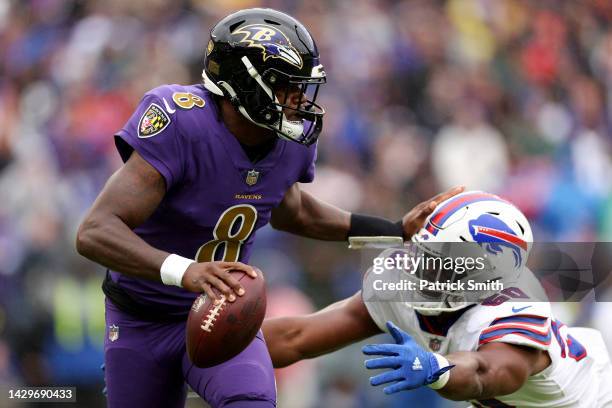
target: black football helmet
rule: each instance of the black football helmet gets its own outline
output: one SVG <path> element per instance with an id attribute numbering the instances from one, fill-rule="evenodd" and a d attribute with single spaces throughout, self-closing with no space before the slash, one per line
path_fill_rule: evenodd
<path id="1" fill-rule="evenodd" d="M 314 144 L 322 129 L 324 109 L 316 103 L 319 86 L 327 81 L 315 42 L 308 31 L 300 22 L 288 15 L 272 9 L 254 8 L 239 11 L 224 18 L 212 28 L 206 52 L 205 65 L 202 74 L 205 87 L 214 94 L 226 97 L 243 116 L 256 125 L 275 131 L 279 137 L 307 145 Z M 288 105 L 288 96 L 297 90 L 302 91 L 298 107 Z M 283 113 L 283 109 L 292 109 L 299 120 L 291 120 Z M 277 98 L 279 90 L 281 96 Z"/>

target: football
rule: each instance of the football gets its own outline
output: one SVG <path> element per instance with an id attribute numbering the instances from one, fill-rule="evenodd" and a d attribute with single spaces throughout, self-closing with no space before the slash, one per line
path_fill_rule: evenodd
<path id="1" fill-rule="evenodd" d="M 186 345 L 189 357 L 193 364 L 202 368 L 214 366 L 229 360 L 245 349 L 251 342 L 260 328 L 264 318 L 266 309 L 266 303 L 265 282 L 261 271 L 255 267 L 258 277 L 252 278 L 240 271 L 229 271 L 233 276 L 239 280 L 245 291 L 244 296 L 236 296 L 235 302 L 229 302 L 222 295 L 220 304 L 215 305 L 206 294 L 202 294 L 196 298 L 189 313 L 186 330 Z"/>

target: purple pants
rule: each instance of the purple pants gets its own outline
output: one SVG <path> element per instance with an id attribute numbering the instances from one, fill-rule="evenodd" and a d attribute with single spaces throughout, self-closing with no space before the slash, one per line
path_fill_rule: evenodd
<path id="1" fill-rule="evenodd" d="M 276 389 L 272 364 L 261 330 L 247 348 L 236 357 L 220 365 L 204 369 L 193 366 L 186 353 L 185 340 L 185 322 L 162 323 L 141 321 L 118 310 L 110 301 L 106 299 L 105 372 L 108 406 L 112 408 L 135 407 L 145 407 L 184 408 L 186 393 L 186 383 L 214 408 L 270 408 L 276 406 Z"/>

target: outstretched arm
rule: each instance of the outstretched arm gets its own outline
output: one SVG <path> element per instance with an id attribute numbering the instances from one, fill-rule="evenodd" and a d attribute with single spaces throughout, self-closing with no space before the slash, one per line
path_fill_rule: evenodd
<path id="1" fill-rule="evenodd" d="M 451 364 L 456 366 L 451 370 L 449 380 L 445 387 L 438 390 L 439 394 L 448 399 L 457 400 L 485 399 L 508 394 L 515 392 L 522 387 L 528 377 L 546 368 L 550 363 L 550 358 L 545 351 L 527 347 L 503 343 L 489 343 L 479 348 L 478 352 L 456 352 L 445 356 Z"/>
<path id="2" fill-rule="evenodd" d="M 275 367 L 283 367 L 294 363 L 300 360 L 314 357 L 331 352 L 381 332 L 370 317 L 361 297 L 361 291 L 351 297 L 333 304 L 318 312 L 308 315 L 267 319 L 262 326 L 267 345 Z"/>
<path id="3" fill-rule="evenodd" d="M 300 189 L 299 184 L 295 183 L 286 193 L 280 205 L 272 210 L 270 224 L 276 229 L 315 239 L 334 241 L 341 241 L 346 239 L 350 226 L 350 213 L 320 200 L 308 193 Z"/>
<path id="4" fill-rule="evenodd" d="M 428 351 L 415 342 L 413 338 L 389 321 L 387 326 L 397 344 L 377 344 L 365 346 L 363 352 L 368 355 L 379 355 L 383 357 L 366 360 L 366 367 L 370 369 L 390 369 L 371 378 L 370 383 L 375 386 L 390 383 L 383 391 L 388 394 L 417 388 L 426 385 L 437 390 L 445 398 L 455 400 L 474 400 L 491 398 L 512 393 L 521 388 L 529 376 L 541 371 L 550 364 L 550 358 L 545 351 L 504 343 L 490 343 L 481 347 L 475 352 L 457 352 L 442 356 Z"/>
<path id="5" fill-rule="evenodd" d="M 402 218 L 401 223 L 394 223 L 382 218 L 353 214 L 320 200 L 308 193 L 301 190 L 297 182 L 288 190 L 279 206 L 273 210 L 270 222 L 274 228 L 310 238 L 333 241 L 345 241 L 349 235 L 370 236 L 403 236 L 404 240 L 408 239 L 422 227 L 426 218 L 435 208 L 438 204 L 463 191 L 463 187 L 456 187 L 418 204 Z"/>

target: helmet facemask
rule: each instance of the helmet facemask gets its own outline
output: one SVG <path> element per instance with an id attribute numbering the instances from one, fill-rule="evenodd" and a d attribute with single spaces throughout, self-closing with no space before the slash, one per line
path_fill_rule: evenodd
<path id="1" fill-rule="evenodd" d="M 325 111 L 321 106 L 316 103 L 320 86 L 326 82 L 325 75 L 308 77 L 289 75 L 271 67 L 263 74 L 264 82 L 272 84 L 272 88 L 275 92 L 274 99 L 266 108 L 265 116 L 266 120 L 269 114 L 274 123 L 274 127 L 279 137 L 307 145 L 314 143 L 318 137 L 322 128 L 322 122 Z M 297 106 L 291 104 L 290 98 L 297 98 L 298 102 Z M 322 72 L 322 66 L 318 66 L 312 71 Z M 287 126 L 295 127 L 291 132 L 287 132 Z M 292 120 L 288 118 L 293 116 L 298 119 Z M 295 137 L 296 129 L 298 137 Z M 288 117 L 287 111 L 291 112 Z"/>

